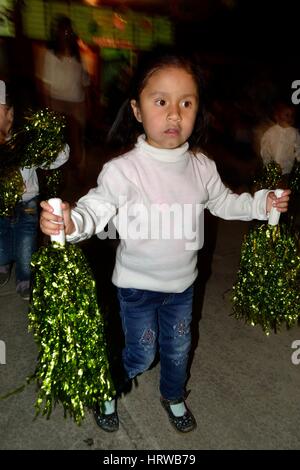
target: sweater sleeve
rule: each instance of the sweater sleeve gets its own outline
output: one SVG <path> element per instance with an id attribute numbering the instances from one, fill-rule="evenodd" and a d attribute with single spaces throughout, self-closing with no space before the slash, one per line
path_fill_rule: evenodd
<path id="1" fill-rule="evenodd" d="M 212 214 L 227 220 L 241 220 L 248 221 L 254 219 L 263 220 L 267 220 L 266 201 L 269 190 L 261 190 L 256 192 L 253 197 L 250 193 L 243 193 L 239 195 L 234 193 L 224 185 L 218 173 L 214 162 L 210 161 L 212 166 L 210 173 L 210 178 L 207 183 L 208 199 L 206 206 Z"/>
<path id="2" fill-rule="evenodd" d="M 121 203 L 126 201 L 126 183 L 122 174 L 113 164 L 109 163 L 104 166 L 97 180 L 97 187 L 93 188 L 84 196 L 80 198 L 76 206 L 72 211 L 71 216 L 76 228 L 74 232 L 65 238 L 72 243 L 76 243 L 88 238 L 95 234 L 102 232 L 105 227 L 111 218 L 115 216 Z"/>
<path id="3" fill-rule="evenodd" d="M 43 165 L 38 168 L 40 168 L 46 170 L 52 169 L 56 169 L 63 165 L 69 158 L 70 148 L 68 144 L 65 144 L 64 148 L 58 153 L 57 157 L 54 162 L 52 162 L 49 166 L 47 165 Z"/>

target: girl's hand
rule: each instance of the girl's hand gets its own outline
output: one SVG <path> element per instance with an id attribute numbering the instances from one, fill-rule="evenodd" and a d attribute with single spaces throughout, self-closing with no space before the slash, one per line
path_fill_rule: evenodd
<path id="1" fill-rule="evenodd" d="M 291 194 L 291 190 L 289 189 L 285 189 L 281 197 L 276 197 L 273 191 L 268 194 L 267 199 L 267 210 L 268 214 L 271 211 L 272 207 L 276 207 L 276 209 L 280 212 L 285 212 L 288 210 L 288 206 L 289 196 Z"/>
<path id="2" fill-rule="evenodd" d="M 71 218 L 71 211 L 70 204 L 66 202 L 62 202 L 63 217 L 53 214 L 53 209 L 51 205 L 49 205 L 47 201 L 42 201 L 40 205 L 42 209 L 40 217 L 40 228 L 43 233 L 50 236 L 53 235 L 58 235 L 60 231 L 64 228 L 66 235 L 69 235 L 75 231 L 75 226 Z"/>

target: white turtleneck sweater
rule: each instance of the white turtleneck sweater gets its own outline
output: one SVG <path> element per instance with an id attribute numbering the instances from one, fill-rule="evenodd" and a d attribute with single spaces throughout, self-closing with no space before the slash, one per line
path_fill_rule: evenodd
<path id="1" fill-rule="evenodd" d="M 140 136 L 134 148 L 129 152 L 108 162 L 103 168 L 98 178 L 97 187 L 92 189 L 78 201 L 76 208 L 72 210 L 72 217 L 76 230 L 66 238 L 71 242 L 77 242 L 90 237 L 96 233 L 103 239 L 103 231 L 108 223 L 108 236 L 114 237 L 114 227 L 118 230 L 120 238 L 112 280 L 118 287 L 133 288 L 164 292 L 182 292 L 192 284 L 197 275 L 197 250 L 202 246 L 203 216 L 203 208 L 208 208 L 212 214 L 227 219 L 249 220 L 254 219 L 266 220 L 266 202 L 267 190 L 258 191 L 253 197 L 247 193 L 239 195 L 233 193 L 222 183 L 214 162 L 201 153 L 196 156 L 189 151 L 187 142 L 177 149 L 161 149 L 153 147 L 146 143 L 145 136 Z"/>

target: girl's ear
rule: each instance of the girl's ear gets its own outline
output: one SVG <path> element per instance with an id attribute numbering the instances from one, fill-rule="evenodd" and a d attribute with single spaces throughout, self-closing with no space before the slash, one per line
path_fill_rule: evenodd
<path id="1" fill-rule="evenodd" d="M 132 99 L 130 102 L 130 104 L 132 108 L 134 115 L 137 120 L 137 121 L 141 123 L 142 121 L 140 109 L 138 105 L 136 100 Z"/>

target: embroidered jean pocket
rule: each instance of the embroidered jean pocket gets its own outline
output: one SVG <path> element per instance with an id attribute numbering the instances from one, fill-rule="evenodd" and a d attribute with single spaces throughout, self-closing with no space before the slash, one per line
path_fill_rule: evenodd
<path id="1" fill-rule="evenodd" d="M 127 288 L 120 288 L 118 289 L 119 299 L 122 303 L 123 302 L 127 303 L 131 305 L 136 305 L 142 303 L 146 295 L 146 291 L 141 289 Z"/>

